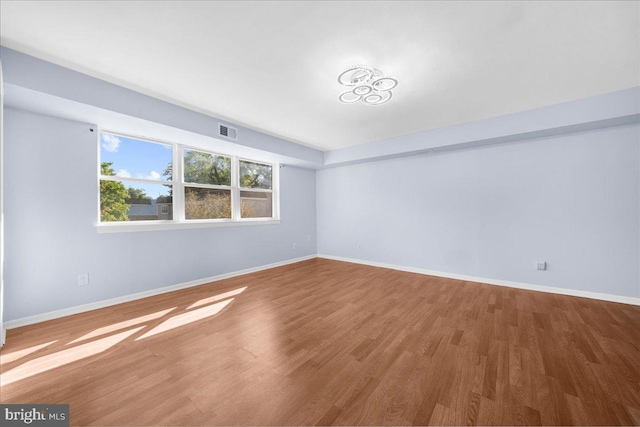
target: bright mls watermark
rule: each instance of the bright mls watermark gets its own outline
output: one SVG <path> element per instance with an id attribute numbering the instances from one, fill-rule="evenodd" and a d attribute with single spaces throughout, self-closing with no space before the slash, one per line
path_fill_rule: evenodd
<path id="1" fill-rule="evenodd" d="M 24 425 L 43 427 L 69 427 L 69 404 L 0 404 L 0 418 L 2 426 L 26 426 Z"/>

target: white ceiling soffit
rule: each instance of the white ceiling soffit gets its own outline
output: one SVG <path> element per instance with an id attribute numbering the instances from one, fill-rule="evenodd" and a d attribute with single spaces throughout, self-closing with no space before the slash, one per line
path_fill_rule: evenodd
<path id="1" fill-rule="evenodd" d="M 0 42 L 6 46 L 88 74 L 235 123 L 318 148 L 330 150 L 504 114 L 516 112 L 640 85 L 640 2 L 593 1 L 555 2 L 183 2 L 160 1 L 22 2 L 1 1 Z M 341 71 L 354 64 L 369 64 L 399 79 L 391 101 L 381 106 L 347 105 L 337 101 L 342 87 L 336 80 Z"/>

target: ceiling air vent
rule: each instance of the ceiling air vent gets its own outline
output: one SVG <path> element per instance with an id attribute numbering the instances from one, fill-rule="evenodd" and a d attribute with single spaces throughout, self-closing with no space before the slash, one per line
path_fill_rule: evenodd
<path id="1" fill-rule="evenodd" d="M 225 125 L 219 124 L 219 136 L 234 140 L 237 140 L 237 129 Z"/>

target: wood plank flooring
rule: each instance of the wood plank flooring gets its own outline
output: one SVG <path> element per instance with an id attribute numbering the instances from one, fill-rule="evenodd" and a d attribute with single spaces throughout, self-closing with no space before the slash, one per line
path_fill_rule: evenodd
<path id="1" fill-rule="evenodd" d="M 439 278 L 329 260 L 315 259 L 295 264 L 8 331 L 7 343 L 0 355 L 1 403 L 70 403 L 72 425 L 640 425 L 640 307 Z"/>

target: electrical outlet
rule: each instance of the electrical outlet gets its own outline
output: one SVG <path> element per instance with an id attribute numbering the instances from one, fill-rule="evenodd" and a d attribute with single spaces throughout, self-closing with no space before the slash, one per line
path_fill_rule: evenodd
<path id="1" fill-rule="evenodd" d="M 545 262 L 537 262 L 536 266 L 537 270 L 539 270 L 543 271 L 547 269 L 547 263 Z"/>
<path id="2" fill-rule="evenodd" d="M 308 235 L 307 240 L 310 241 L 311 241 L 311 235 Z"/>
<path id="3" fill-rule="evenodd" d="M 358 243 L 357 247 L 358 247 L 359 250 L 362 250 L 363 246 L 362 243 Z"/>
<path id="4" fill-rule="evenodd" d="M 89 274 L 87 273 L 83 273 L 77 275 L 78 286 L 85 286 L 89 284 Z"/>
<path id="5" fill-rule="evenodd" d="M 293 243 L 292 248 L 294 250 L 298 249 L 297 248 L 297 243 Z"/>

